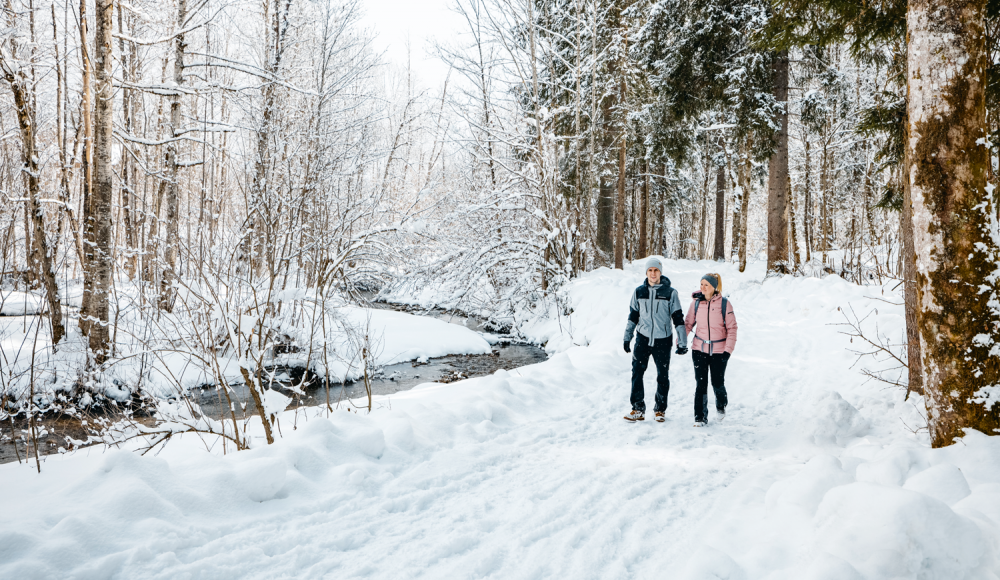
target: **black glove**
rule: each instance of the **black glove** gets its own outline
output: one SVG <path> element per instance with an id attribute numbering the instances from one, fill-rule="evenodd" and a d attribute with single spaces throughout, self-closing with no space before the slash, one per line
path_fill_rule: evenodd
<path id="1" fill-rule="evenodd" d="M 688 353 L 688 348 L 686 347 L 682 347 L 678 346 L 675 352 L 678 355 L 684 355 Z"/>
<path id="2" fill-rule="evenodd" d="M 724 361 L 728 363 L 729 358 L 730 360 L 731 354 L 730 352 L 729 352 L 724 352 L 722 355 Z"/>
<path id="3" fill-rule="evenodd" d="M 624 341 L 624 350 L 626 353 L 630 353 L 631 351 L 630 345 L 630 341 Z"/>

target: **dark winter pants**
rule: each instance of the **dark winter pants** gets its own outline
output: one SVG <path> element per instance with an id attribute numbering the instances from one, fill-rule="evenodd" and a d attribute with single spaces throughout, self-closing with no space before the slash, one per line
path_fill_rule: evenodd
<path id="1" fill-rule="evenodd" d="M 649 357 L 652 356 L 657 370 L 657 388 L 654 409 L 657 413 L 666 411 L 669 388 L 669 378 L 668 374 L 672 343 L 672 338 L 662 338 L 655 341 L 654 346 L 650 347 L 648 338 L 641 334 L 637 335 L 632 357 L 632 387 L 630 400 L 633 409 L 645 412 L 643 376 L 648 367 Z"/>
<path id="2" fill-rule="evenodd" d="M 721 353 L 710 355 L 694 349 L 692 353 L 696 383 L 694 409 L 696 421 L 707 422 L 708 406 L 707 391 L 709 372 L 711 372 L 711 380 L 716 402 L 716 407 L 719 412 L 723 413 L 728 402 L 727 394 L 724 382 L 724 377 L 727 364 L 726 358 Z"/>

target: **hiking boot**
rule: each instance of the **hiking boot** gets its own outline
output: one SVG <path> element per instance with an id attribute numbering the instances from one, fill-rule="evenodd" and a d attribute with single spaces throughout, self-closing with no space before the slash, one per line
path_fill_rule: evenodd
<path id="1" fill-rule="evenodd" d="M 707 421 L 695 421 L 694 425 L 692 426 L 697 427 L 706 427 L 707 425 Z"/>
<path id="2" fill-rule="evenodd" d="M 725 419 L 726 413 L 726 412 L 724 408 L 722 409 L 717 409 L 717 422 L 721 422 Z"/>
<path id="3" fill-rule="evenodd" d="M 660 422 L 664 422 L 665 420 L 665 412 L 655 412 L 655 421 Z"/>
<path id="4" fill-rule="evenodd" d="M 624 419 L 631 422 L 642 421 L 644 420 L 644 412 L 640 410 L 632 409 L 624 418 Z"/>

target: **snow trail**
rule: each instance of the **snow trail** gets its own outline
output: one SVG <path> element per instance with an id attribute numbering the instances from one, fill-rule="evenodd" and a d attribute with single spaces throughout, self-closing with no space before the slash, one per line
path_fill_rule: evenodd
<path id="1" fill-rule="evenodd" d="M 564 320 L 540 320 L 528 330 L 560 352 L 541 364 L 448 385 L 428 385 L 384 399 L 370 417 L 337 411 L 329 420 L 313 418 L 293 430 L 288 412 L 283 419 L 285 438 L 275 445 L 229 456 L 193 452 L 193 440 L 170 445 L 157 459 L 124 452 L 80 453 L 46 462 L 41 477 L 18 465 L 0 466 L 5 491 L 0 507 L 10 517 L 0 524 L 0 577 L 151 578 L 765 578 L 996 577 L 995 549 L 1000 511 L 1000 447 L 989 438 L 969 436 L 966 444 L 933 452 L 899 420 L 918 421 L 920 401 L 902 402 L 902 393 L 863 382 L 838 328 L 840 306 L 873 304 L 882 289 L 854 287 L 838 279 L 762 279 L 762 271 L 742 275 L 725 265 L 667 260 L 664 268 L 686 307 L 702 273 L 719 270 L 740 324 L 740 338 L 726 374 L 730 403 L 725 423 L 716 423 L 712 401 L 708 429 L 692 427 L 694 381 L 690 355 L 672 357 L 667 423 L 627 423 L 630 359 L 620 348 L 630 292 L 641 280 L 641 261 L 621 273 L 602 269 L 585 276 L 568 291 L 574 313 Z M 922 541 L 936 525 L 962 538 L 963 551 Z M 879 302 L 883 332 L 901 329 L 902 310 Z M 867 518 L 871 547 L 847 537 L 853 518 Z M 926 515 L 926 530 L 905 521 L 892 502 Z M 647 405 L 652 406 L 656 370 L 651 364 L 645 378 Z M 948 504 L 934 497 L 954 488 Z"/>

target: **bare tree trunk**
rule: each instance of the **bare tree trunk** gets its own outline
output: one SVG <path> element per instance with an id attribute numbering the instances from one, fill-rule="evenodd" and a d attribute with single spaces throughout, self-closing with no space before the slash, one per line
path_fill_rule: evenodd
<path id="1" fill-rule="evenodd" d="M 908 390 L 923 395 L 923 376 L 918 315 L 918 300 L 912 214 L 912 204 L 909 181 L 909 173 L 906 169 L 909 165 L 904 158 L 903 166 L 899 170 L 904 196 L 900 227 L 902 240 L 902 252 L 904 287 L 904 298 L 907 341 Z"/>
<path id="2" fill-rule="evenodd" d="M 786 207 L 788 195 L 788 115 L 787 106 L 788 102 L 789 60 L 787 51 L 781 51 L 775 55 L 772 67 L 774 97 L 782 106 L 782 112 L 778 114 L 776 121 L 779 128 L 775 135 L 775 149 L 769 161 L 768 190 L 768 272 L 788 273 L 788 228 L 786 220 Z"/>
<path id="3" fill-rule="evenodd" d="M 829 154 L 828 141 L 824 134 L 821 161 L 820 186 L 821 199 L 820 216 L 821 225 L 820 223 L 821 234 L 820 247 L 822 251 L 822 260 L 825 265 L 828 259 L 828 252 L 830 249 L 830 235 L 828 209 L 829 170 Z"/>
<path id="4" fill-rule="evenodd" d="M 705 167 L 705 178 L 702 190 L 700 214 L 699 236 L 697 249 L 698 253 L 697 259 L 701 260 L 706 258 L 705 240 L 707 224 L 707 203 L 711 172 L 711 157 L 706 154 Z"/>
<path id="5" fill-rule="evenodd" d="M 740 216 L 739 255 L 739 268 L 740 272 L 744 272 L 746 268 L 747 258 L 748 217 L 750 210 L 751 195 L 750 184 L 751 161 L 748 153 L 742 160 L 742 166 L 738 173 L 743 193 L 743 202 Z"/>
<path id="6" fill-rule="evenodd" d="M 642 180 L 639 215 L 639 229 L 638 254 L 640 258 L 647 256 L 649 248 L 647 234 L 648 227 L 649 199 L 649 165 L 648 160 L 644 162 L 644 168 Z"/>
<path id="7" fill-rule="evenodd" d="M 811 262 L 812 238 L 812 231 L 811 227 L 812 213 L 811 186 L 811 170 L 810 145 L 807 134 L 804 139 L 805 143 L 804 194 L 803 225 L 806 254 L 806 262 Z"/>
<path id="8" fill-rule="evenodd" d="M 789 177 L 789 183 L 787 189 L 789 193 L 787 208 L 788 208 L 789 238 L 789 243 L 792 249 L 793 265 L 793 271 L 798 271 L 801 261 L 797 238 L 796 225 L 795 200 L 795 196 L 792 190 Z"/>
<path id="9" fill-rule="evenodd" d="M 83 220 L 84 260 L 80 267 L 84 270 L 83 293 L 79 321 L 80 328 L 85 335 L 89 335 L 90 327 L 93 317 L 90 304 L 93 293 L 93 277 L 87 275 L 89 269 L 86 261 L 92 253 L 94 239 L 91 192 L 93 185 L 93 152 L 94 142 L 91 90 L 92 63 L 90 57 L 88 31 L 87 0 L 80 0 L 79 11 L 79 24 L 81 39 L 82 75 L 81 102 L 81 114 L 84 130 L 82 162 L 82 204 Z"/>
<path id="10" fill-rule="evenodd" d="M 656 211 L 656 221 L 655 226 L 657 232 L 655 246 L 657 255 L 666 255 L 665 218 L 666 170 L 666 163 L 661 164 L 660 183 L 660 193 L 657 197 L 655 205 Z"/>
<path id="11" fill-rule="evenodd" d="M 910 183 L 917 294 L 917 323 L 920 335 L 925 400 L 932 446 L 950 446 L 968 427 L 990 435 L 1000 430 L 1000 405 L 996 405 L 1000 380 L 1000 359 L 990 353 L 998 338 L 996 314 L 989 304 L 997 299 L 997 283 L 988 277 L 998 269 L 994 258 L 999 250 L 986 225 L 990 200 L 985 188 L 989 149 L 976 143 L 985 137 L 985 88 L 987 53 L 984 43 L 985 0 L 910 0 L 907 11 L 907 79 L 908 85 L 906 153 Z"/>
<path id="12" fill-rule="evenodd" d="M 626 165 L 627 129 L 627 115 L 623 110 L 620 115 L 618 182 L 615 247 L 614 251 L 615 269 L 623 269 L 624 243 L 624 230 Z M 619 92 L 618 103 L 620 107 L 624 108 L 626 103 L 626 93 L 627 89 L 625 73 L 625 63 L 623 59 L 618 65 L 619 81 Z M 623 55 L 627 53 L 627 40 L 625 40 L 625 32 L 624 27 L 621 31 L 625 45 L 622 50 Z M 619 22 L 621 8 L 619 8 Z"/>
<path id="13" fill-rule="evenodd" d="M 174 38 L 174 56 L 173 77 L 175 88 L 170 98 L 170 117 L 171 139 L 166 149 L 167 183 L 165 195 L 166 207 L 164 250 L 165 267 L 161 281 L 159 307 L 165 311 L 170 312 L 174 301 L 174 286 L 178 274 L 177 267 L 179 248 L 179 140 L 182 133 L 182 88 L 184 84 L 185 37 L 182 32 L 187 18 L 187 0 L 177 0 L 176 26 L 178 31 Z"/>
<path id="14" fill-rule="evenodd" d="M 29 229 L 25 235 L 30 237 L 30 245 L 26 243 L 28 258 L 33 274 L 41 281 L 45 291 L 52 330 L 53 349 L 65 335 L 54 265 L 56 247 L 50 247 L 45 234 L 44 213 L 40 204 L 40 170 L 37 146 L 35 101 L 30 85 L 31 81 L 16 60 L 21 56 L 13 38 L 3 44 L 9 44 L 13 63 L 6 57 L 7 51 L 0 51 L 0 70 L 12 91 L 22 143 L 22 170 L 27 195 L 25 209 Z M 7 10 L 8 21 L 16 19 L 14 10 Z M 14 23 L 8 23 L 13 29 Z"/>
<path id="15" fill-rule="evenodd" d="M 89 314 L 92 318 L 88 344 L 97 364 L 102 364 L 110 354 L 109 315 L 109 304 L 113 265 L 112 256 L 112 226 L 111 219 L 113 191 L 112 144 L 112 124 L 113 120 L 112 35 L 113 0 L 96 0 L 96 21 L 94 58 L 95 72 L 94 145 L 94 185 L 92 196 L 91 230 L 94 234 L 93 245 L 87 248 L 88 253 L 85 274 L 92 279 Z"/>
<path id="16" fill-rule="evenodd" d="M 715 222 L 714 248 L 713 259 L 717 261 L 725 261 L 725 233 L 724 229 L 725 223 L 725 196 L 726 168 L 725 164 L 720 162 L 717 167 L 716 176 Z M 720 153 L 725 151 L 725 142 L 720 135 L 719 140 Z"/>
<path id="17" fill-rule="evenodd" d="M 740 238 L 741 214 L 744 209 L 746 195 L 745 184 L 740 174 L 743 166 L 743 158 L 746 154 L 745 148 L 741 145 L 737 150 L 733 159 L 736 165 L 734 173 L 736 178 L 736 185 L 733 197 L 733 214 L 731 234 L 731 245 L 730 256 L 734 262 L 738 262 Z"/>
<path id="18" fill-rule="evenodd" d="M 626 166 L 626 148 L 627 134 L 623 127 L 620 137 L 619 153 L 616 216 L 616 222 L 614 256 L 615 269 L 623 269 L 624 245 L 624 232 L 625 210 L 626 194 L 625 196 Z M 624 85 L 621 90 L 624 94 Z"/>

